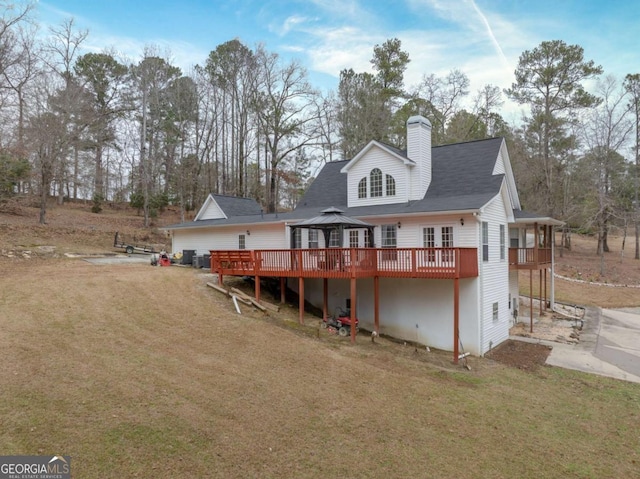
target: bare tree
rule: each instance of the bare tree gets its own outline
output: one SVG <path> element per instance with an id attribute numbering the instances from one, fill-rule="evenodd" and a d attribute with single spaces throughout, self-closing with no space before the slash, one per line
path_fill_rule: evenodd
<path id="1" fill-rule="evenodd" d="M 278 55 L 268 53 L 261 47 L 256 54 L 261 70 L 260 87 L 256 101 L 261 134 L 265 144 L 266 198 L 267 212 L 275 212 L 278 204 L 277 189 L 281 163 L 291 154 L 310 144 L 316 142 L 319 136 L 318 125 L 317 93 L 307 81 L 306 71 L 295 61 L 285 65 L 281 64 Z"/>

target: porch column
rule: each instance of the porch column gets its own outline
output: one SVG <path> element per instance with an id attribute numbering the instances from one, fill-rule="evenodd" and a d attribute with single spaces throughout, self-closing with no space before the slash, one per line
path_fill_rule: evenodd
<path id="1" fill-rule="evenodd" d="M 328 310 L 327 312 L 328 307 L 327 302 L 328 304 L 328 280 L 327 278 L 323 278 L 323 320 L 325 323 L 328 317 Z"/>
<path id="2" fill-rule="evenodd" d="M 255 297 L 256 301 L 260 301 L 260 276 L 256 275 L 255 278 Z"/>
<path id="3" fill-rule="evenodd" d="M 350 281 L 351 281 L 351 289 L 350 293 L 351 299 L 350 317 L 351 325 L 351 342 L 354 343 L 356 338 L 356 316 L 357 300 L 356 283 L 356 279 L 352 277 Z"/>
<path id="4" fill-rule="evenodd" d="M 379 333 L 379 277 L 375 275 L 373 279 L 374 281 L 374 329 L 376 333 Z"/>
<path id="5" fill-rule="evenodd" d="M 304 297 L 304 279 L 303 277 L 299 277 L 299 322 L 300 324 L 304 324 L 304 306 L 305 302 Z"/>
<path id="6" fill-rule="evenodd" d="M 537 263 L 539 262 L 539 227 L 538 222 L 534 223 L 534 262 Z"/>
<path id="7" fill-rule="evenodd" d="M 454 277 L 454 339 L 454 349 L 453 347 L 454 355 L 454 364 L 458 364 L 459 358 L 459 346 L 460 342 L 459 337 L 459 279 Z"/>

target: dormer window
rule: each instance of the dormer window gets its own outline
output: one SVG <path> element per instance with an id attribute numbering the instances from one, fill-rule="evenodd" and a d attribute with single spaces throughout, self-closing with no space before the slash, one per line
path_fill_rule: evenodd
<path id="1" fill-rule="evenodd" d="M 396 189 L 395 180 L 393 176 L 387 174 L 386 177 L 386 196 L 395 196 L 396 192 Z"/>
<path id="2" fill-rule="evenodd" d="M 376 168 L 371 171 L 370 176 L 370 191 L 371 197 L 380 197 L 383 195 L 382 186 L 382 173 L 380 169 Z"/>
<path id="3" fill-rule="evenodd" d="M 358 185 L 358 198 L 366 198 L 367 196 L 367 177 L 363 177 L 360 181 Z"/>
<path id="4" fill-rule="evenodd" d="M 365 199 L 369 197 L 373 198 L 387 196 L 396 196 L 396 184 L 395 179 L 392 175 L 386 174 L 384 176 L 385 183 L 383 184 L 383 174 L 381 170 L 377 168 L 373 168 L 368 177 L 362 177 L 358 183 L 358 199 Z"/>

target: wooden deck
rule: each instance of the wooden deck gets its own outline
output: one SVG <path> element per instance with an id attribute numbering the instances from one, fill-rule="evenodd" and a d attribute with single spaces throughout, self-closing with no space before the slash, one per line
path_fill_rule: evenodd
<path id="1" fill-rule="evenodd" d="M 549 268 L 551 267 L 552 259 L 552 252 L 550 248 L 509 248 L 509 266 L 510 270 L 535 270 Z"/>
<path id="2" fill-rule="evenodd" d="M 329 248 L 325 249 L 244 250 L 211 250 L 211 271 L 222 275 L 315 278 L 355 278 L 380 277 L 450 279 L 474 277 L 478 277 L 478 256 L 476 248 Z"/>

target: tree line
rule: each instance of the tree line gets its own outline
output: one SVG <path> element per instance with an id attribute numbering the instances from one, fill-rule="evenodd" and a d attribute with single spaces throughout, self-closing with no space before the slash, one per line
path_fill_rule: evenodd
<path id="1" fill-rule="evenodd" d="M 306 71 L 297 60 L 287 61 L 261 44 L 251 48 L 235 38 L 212 49 L 205 62 L 185 72 L 173 64 L 170 54 L 150 45 L 136 62 L 120 58 L 114 51 L 81 54 L 89 33 L 68 20 L 42 35 L 32 17 L 34 5 L 0 2 L 0 199 L 21 193 L 40 198 L 40 223 L 46 223 L 47 201 L 54 196 L 60 204 L 68 198 L 92 199 L 96 213 L 104 201 L 129 202 L 143 213 L 145 227 L 160 208 L 170 204 L 179 206 L 184 218 L 211 193 L 253 197 L 269 212 L 293 207 L 312 179 L 312 166 L 352 157 L 373 138 L 401 149 L 406 147 L 405 126 L 407 118 L 420 113 L 431 121 L 434 145 L 505 136 L 524 209 L 566 221 L 570 226 L 597 233 L 599 251 L 608 251 L 607 237 L 612 225 L 635 228 L 635 258 L 639 258 L 638 184 L 640 132 L 640 74 L 628 74 L 623 80 L 604 75 L 602 67 L 585 58 L 583 48 L 559 40 L 547 41 L 520 55 L 512 86 L 505 90 L 489 84 L 472 94 L 468 75 L 455 68 L 443 77 L 426 72 L 417 86 L 405 87 L 404 74 L 411 59 L 397 38 L 372 47 L 371 72 L 341 71 L 337 90 L 324 93 L 311 85 Z M 517 125 L 509 124 L 500 114 L 505 96 L 521 105 L 526 113 Z"/>

